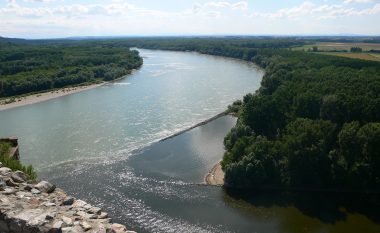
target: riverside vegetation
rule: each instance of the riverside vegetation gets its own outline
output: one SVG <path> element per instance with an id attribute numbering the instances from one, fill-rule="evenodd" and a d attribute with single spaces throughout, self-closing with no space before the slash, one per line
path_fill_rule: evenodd
<path id="1" fill-rule="evenodd" d="M 74 41 L 65 43 L 61 42 L 31 41 L 0 38 L 0 98 L 42 91 L 76 85 L 94 83 L 104 81 L 110 81 L 130 73 L 132 69 L 135 69 L 141 66 L 143 62 L 137 51 L 125 47 L 121 48 L 116 48 L 98 43 L 99 44 L 83 43 Z"/>
<path id="2" fill-rule="evenodd" d="M 242 101 L 237 101 L 229 108 L 239 116 L 237 124 L 226 137 L 224 141 L 226 150 L 222 163 L 226 185 L 232 187 L 262 189 L 338 190 L 353 191 L 380 191 L 380 63 L 375 62 L 294 51 L 283 48 L 302 45 L 303 41 L 280 39 L 254 39 L 250 42 L 246 39 L 189 39 L 145 40 L 133 41 L 134 45 L 145 48 L 191 51 L 236 58 L 253 62 L 265 69 L 266 73 L 263 79 L 261 88 L 254 94 L 247 94 Z"/>
<path id="3" fill-rule="evenodd" d="M 27 166 L 22 165 L 20 162 L 20 161 L 8 157 L 9 150 L 11 146 L 9 143 L 4 142 L 0 142 L 0 160 L 1 164 L 13 170 L 14 171 L 21 171 L 27 174 L 28 176 L 31 180 L 35 180 L 37 178 L 37 174 L 36 173 L 31 165 Z"/>
<path id="4" fill-rule="evenodd" d="M 115 52 L 123 48 L 135 46 L 142 48 L 200 52 L 206 54 L 230 57 L 255 63 L 266 70 L 261 87 L 255 94 L 247 94 L 242 101 L 237 101 L 229 108 L 239 117 L 237 124 L 226 137 L 224 143 L 227 150 L 222 161 L 222 167 L 225 172 L 225 184 L 230 187 L 249 188 L 320 190 L 373 191 L 380 192 L 380 63 L 376 62 L 289 50 L 309 43 L 306 39 L 284 38 L 232 38 L 144 38 L 103 40 L 99 41 L 69 42 L 63 50 L 68 51 L 75 46 L 84 46 L 87 50 L 99 47 L 107 51 L 111 50 Z M 85 70 L 89 63 L 82 63 L 79 58 L 76 69 Z M 51 52 L 55 51 L 54 46 L 60 47 L 52 42 Z"/>

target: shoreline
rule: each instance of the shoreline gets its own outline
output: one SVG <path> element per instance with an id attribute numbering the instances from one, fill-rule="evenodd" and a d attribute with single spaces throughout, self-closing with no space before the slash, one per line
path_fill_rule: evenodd
<path id="1" fill-rule="evenodd" d="M 43 91 L 39 93 L 31 94 L 23 96 L 13 96 L 1 99 L 0 100 L 0 112 L 6 110 L 18 107 L 34 104 L 46 101 L 64 96 L 92 89 L 108 84 L 116 82 L 128 77 L 131 74 L 138 69 L 132 69 L 130 73 L 110 81 L 103 81 L 96 83 L 91 83 L 83 85 L 74 86 L 55 89 Z M 10 103 L 3 103 L 8 99 L 15 98 L 15 101 Z"/>
<path id="2" fill-rule="evenodd" d="M 17 97 L 10 97 L 6 99 L 14 98 L 15 100 L 14 102 L 8 103 L 4 103 L 5 100 L 0 101 L 0 111 L 2 111 L 10 109 L 19 107 L 38 103 L 64 96 L 80 92 L 96 88 L 103 85 L 107 83 L 108 82 L 101 82 L 103 83 L 98 83 L 80 86 L 62 88 L 48 91 L 29 95 Z"/>
<path id="3" fill-rule="evenodd" d="M 219 162 L 213 166 L 213 168 L 209 171 L 207 175 L 205 176 L 204 181 L 206 185 L 219 186 L 223 186 L 224 184 L 224 173 L 221 167 L 221 161 Z"/>

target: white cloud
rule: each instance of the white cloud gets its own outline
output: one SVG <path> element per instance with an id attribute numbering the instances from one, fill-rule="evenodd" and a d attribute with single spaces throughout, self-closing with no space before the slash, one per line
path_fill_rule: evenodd
<path id="1" fill-rule="evenodd" d="M 276 19 L 281 18 L 298 19 L 305 16 L 317 19 L 335 19 L 341 17 L 359 16 L 372 15 L 380 13 L 380 3 L 368 8 L 360 10 L 352 7 L 348 7 L 344 5 L 335 4 L 331 5 L 327 4 L 321 5 L 317 5 L 310 1 L 306 1 L 295 7 L 285 8 L 281 9 L 275 12 L 256 12 L 251 13 L 251 17 L 260 17 Z M 350 0 L 353 1 L 360 1 L 364 2 L 369 0 Z"/>
<path id="2" fill-rule="evenodd" d="M 36 2 L 45 3 L 54 2 L 57 0 L 22 0 L 25 2 Z"/>
<path id="3" fill-rule="evenodd" d="M 340 0 L 340 5 L 333 1 L 323 1 L 309 0 L 280 9 L 275 9 L 264 11 L 255 8 L 250 9 L 247 1 L 233 0 L 211 0 L 190 4 L 188 9 L 183 9 L 159 10 L 152 8 L 142 7 L 137 3 L 132 5 L 130 0 L 118 0 L 86 2 L 76 1 L 74 5 L 70 1 L 57 0 L 52 4 L 28 4 L 24 1 L 45 2 L 53 0 L 7 0 L 0 9 L 0 35 L 18 36 L 17 35 L 38 37 L 37 35 L 46 37 L 80 35 L 120 35 L 137 34 L 141 35 L 152 34 L 218 34 L 255 34 L 266 33 L 270 34 L 315 33 L 380 33 L 377 23 L 380 19 L 380 2 L 370 3 L 361 5 L 344 3 L 346 0 Z M 273 7 L 277 7 L 276 0 L 266 0 L 273 1 Z"/>
<path id="4" fill-rule="evenodd" d="M 345 0 L 344 2 L 345 4 L 358 3 L 371 3 L 374 1 L 372 0 Z"/>

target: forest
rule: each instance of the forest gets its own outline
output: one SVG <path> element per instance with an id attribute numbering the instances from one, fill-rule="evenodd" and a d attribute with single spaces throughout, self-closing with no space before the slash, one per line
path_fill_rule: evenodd
<path id="1" fill-rule="evenodd" d="M 131 50 L 126 47 L 120 48 L 115 48 L 98 43 L 66 42 L 65 43 L 53 41 L 47 42 L 32 42 L 21 40 L 0 38 L 0 97 L 7 97 L 42 91 L 70 86 L 113 80 L 130 73 L 132 69 L 135 69 L 141 66 L 143 61 L 136 50 Z"/>
<path id="2" fill-rule="evenodd" d="M 225 172 L 225 183 L 227 187 L 259 189 L 323 190 L 364 192 L 369 191 L 380 191 L 380 63 L 355 59 L 330 56 L 289 50 L 288 47 L 302 45 L 305 41 L 276 39 L 262 39 L 258 42 L 254 40 L 250 42 L 239 39 L 193 39 L 154 40 L 150 39 L 135 41 L 135 46 L 146 48 L 192 51 L 208 54 L 231 57 L 253 62 L 266 70 L 261 87 L 256 93 L 247 94 L 243 100 L 236 102 L 228 108 L 239 116 L 237 125 L 229 132 L 224 141 L 226 151 L 221 166 Z"/>
<path id="3" fill-rule="evenodd" d="M 370 191 L 380 192 L 380 63 L 376 62 L 297 51 L 290 49 L 308 44 L 310 39 L 284 38 L 242 38 L 238 37 L 200 38 L 159 37 L 97 40 L 66 42 L 4 42 L 0 50 L 1 78 L 0 96 L 8 96 L 97 80 L 111 80 L 121 76 L 140 66 L 142 61 L 137 52 L 127 49 L 131 47 L 197 52 L 240 59 L 254 63 L 266 70 L 260 89 L 254 93 L 250 93 L 230 106 L 229 110 L 238 116 L 237 124 L 228 134 L 224 141 L 226 151 L 223 158 L 222 167 L 225 172 L 225 186 L 237 188 L 263 189 L 321 190 L 365 192 Z"/>

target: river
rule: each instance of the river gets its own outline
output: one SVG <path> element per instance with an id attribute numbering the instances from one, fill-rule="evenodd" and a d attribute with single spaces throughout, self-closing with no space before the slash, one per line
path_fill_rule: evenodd
<path id="1" fill-rule="evenodd" d="M 209 118 L 225 110 L 228 104 L 259 88 L 263 72 L 252 64 L 231 59 L 191 53 L 145 50 L 139 50 L 144 59 L 144 66 L 120 81 L 86 91 L 31 105 L 0 112 L 0 136 L 17 135 L 21 146 L 21 158 L 23 163 L 32 165 L 37 169 L 39 177 L 55 183 L 72 195 L 103 207 L 116 222 L 122 223 L 139 232 L 290 232 L 380 232 L 377 208 L 369 203 L 370 196 L 348 195 L 280 193 L 244 193 L 211 186 L 200 185 L 205 174 L 223 156 L 223 138 L 237 120 L 230 116 L 223 117 L 163 142 L 159 140 Z"/>

